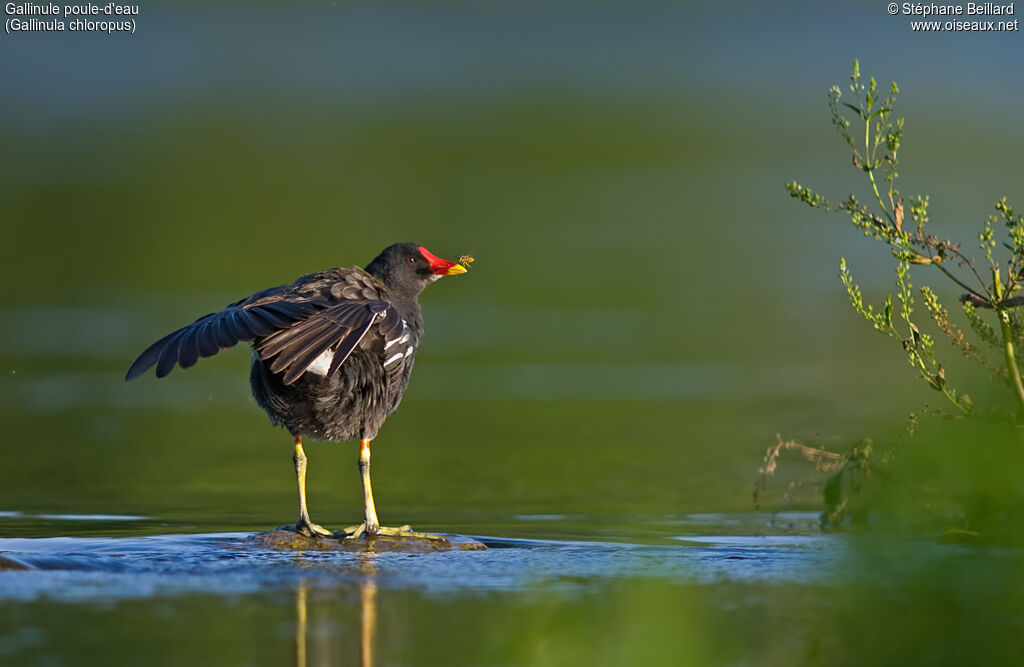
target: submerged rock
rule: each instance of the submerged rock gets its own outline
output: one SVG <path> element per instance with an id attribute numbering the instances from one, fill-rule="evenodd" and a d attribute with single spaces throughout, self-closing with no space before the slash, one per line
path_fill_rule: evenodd
<path id="1" fill-rule="evenodd" d="M 281 551 L 342 551 L 358 553 L 383 553 L 387 552 L 410 553 L 424 553 L 454 550 L 484 550 L 488 548 L 482 543 L 467 537 L 450 535 L 429 538 L 414 536 L 378 536 L 370 537 L 365 535 L 351 539 L 346 539 L 341 534 L 336 537 L 318 538 L 308 537 L 297 532 L 294 526 L 282 526 L 274 529 L 254 534 L 245 539 L 246 544 L 256 547 Z"/>
<path id="2" fill-rule="evenodd" d="M 30 566 L 24 564 L 12 559 L 0 555 L 0 571 L 11 571 L 28 570 L 35 569 Z"/>

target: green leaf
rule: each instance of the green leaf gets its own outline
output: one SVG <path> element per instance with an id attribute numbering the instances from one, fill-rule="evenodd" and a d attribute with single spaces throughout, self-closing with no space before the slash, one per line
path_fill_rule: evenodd
<path id="1" fill-rule="evenodd" d="M 864 116 L 860 108 L 851 104 L 847 103 L 842 103 L 842 104 L 855 112 L 860 117 L 864 120 Z"/>

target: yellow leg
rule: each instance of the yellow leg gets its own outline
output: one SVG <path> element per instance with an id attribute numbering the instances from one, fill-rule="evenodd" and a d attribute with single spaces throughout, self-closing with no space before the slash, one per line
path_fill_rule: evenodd
<path id="1" fill-rule="evenodd" d="M 365 516 L 363 525 L 366 533 L 372 536 L 379 533 L 380 527 L 375 508 L 370 477 L 370 440 L 362 438 L 361 442 L 359 458 L 359 468 L 361 476 L 364 493 Z"/>
<path id="2" fill-rule="evenodd" d="M 305 482 L 307 463 L 307 458 L 302 446 L 301 436 L 295 436 L 294 453 L 293 459 L 298 488 L 300 516 L 295 528 L 303 535 L 314 537 L 321 536 L 331 536 L 332 532 L 311 521 L 307 507 L 306 499 Z"/>
<path id="3" fill-rule="evenodd" d="M 363 523 L 358 526 L 353 526 L 346 529 L 347 538 L 357 538 L 365 534 L 369 536 L 413 537 L 421 539 L 432 539 L 441 540 L 446 539 L 436 535 L 414 532 L 409 524 L 396 528 L 380 526 L 375 507 L 370 476 L 370 439 L 362 439 L 360 448 L 359 461 L 359 468 L 363 485 L 365 510 Z"/>

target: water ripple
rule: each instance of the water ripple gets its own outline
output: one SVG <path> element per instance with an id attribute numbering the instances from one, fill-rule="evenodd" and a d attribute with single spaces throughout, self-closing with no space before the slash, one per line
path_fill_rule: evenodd
<path id="1" fill-rule="evenodd" d="M 379 587 L 415 589 L 436 594 L 543 589 L 585 590 L 608 580 L 635 577 L 665 578 L 672 581 L 706 583 L 727 580 L 770 582 L 813 582 L 835 576 L 835 562 L 843 553 L 843 540 L 830 536 L 729 537 L 683 538 L 679 546 L 668 546 L 477 537 L 490 547 L 487 551 L 458 551 L 423 554 L 398 553 L 360 554 L 345 552 L 277 552 L 254 547 L 245 542 L 249 533 L 219 533 L 195 535 L 170 535 L 130 538 L 0 538 L 0 558 L 32 569 L 0 572 L 0 599 L 27 600 L 42 598 L 70 601 L 100 598 L 132 598 L 191 592 L 239 594 L 293 587 L 299 579 L 330 587 L 372 578 Z"/>

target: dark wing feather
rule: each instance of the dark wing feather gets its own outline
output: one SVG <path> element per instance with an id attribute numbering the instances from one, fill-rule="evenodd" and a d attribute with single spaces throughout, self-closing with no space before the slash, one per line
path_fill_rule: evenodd
<path id="1" fill-rule="evenodd" d="M 386 310 L 381 311 L 374 307 L 381 304 L 381 302 L 371 302 L 370 306 L 372 314 L 362 331 L 354 332 L 345 338 L 338 346 L 333 356 L 331 365 L 328 371 L 328 376 L 336 372 L 364 338 L 376 322 L 386 317 L 388 313 L 394 313 L 394 308 L 386 308 Z"/>
<path id="2" fill-rule="evenodd" d="M 269 314 L 278 316 L 288 323 L 298 321 L 320 310 L 323 306 L 322 302 L 317 302 L 310 300 L 304 301 L 283 301 L 267 303 L 261 306 L 261 310 Z"/>
<path id="3" fill-rule="evenodd" d="M 264 360 L 269 360 L 283 352 L 300 349 L 310 344 L 312 340 L 320 336 L 323 330 L 333 331 L 331 324 L 320 319 L 309 318 L 288 329 L 282 330 L 271 336 L 264 338 L 256 345 L 256 349 Z"/>
<path id="4" fill-rule="evenodd" d="M 281 330 L 266 338 L 257 345 L 257 349 L 265 360 L 280 354 L 292 355 L 309 343 L 311 339 L 317 337 L 323 326 L 335 332 L 338 340 L 349 331 L 358 328 L 362 328 L 375 311 L 368 308 L 371 304 L 377 303 L 387 307 L 384 302 L 346 301 L 321 310 L 314 315 L 306 318 L 285 330 Z"/>
<path id="5" fill-rule="evenodd" d="M 212 325 L 208 328 L 212 333 L 217 345 L 218 349 L 225 349 L 235 345 L 237 339 L 228 332 L 226 327 L 223 323 L 218 326 Z"/>
<path id="6" fill-rule="evenodd" d="M 252 332 L 249 330 L 237 311 L 225 311 L 225 315 L 219 326 L 223 327 L 225 332 L 237 343 L 239 341 L 252 340 Z"/>
<path id="7" fill-rule="evenodd" d="M 290 356 L 280 355 L 275 359 L 275 363 L 271 368 L 276 372 L 284 372 L 284 379 L 286 384 L 292 383 L 322 354 L 338 343 L 339 331 L 329 324 L 325 323 L 317 329 L 316 335 L 308 340 L 306 344 L 296 353 Z M 342 341 L 352 336 L 352 331 L 346 331 L 343 335 Z"/>
<path id="8" fill-rule="evenodd" d="M 317 310 L 324 308 L 326 304 L 303 303 L 297 306 L 268 308 L 268 305 L 281 306 L 277 303 L 271 304 L 252 303 L 248 299 L 228 307 L 221 311 L 207 315 L 186 326 L 171 333 L 152 344 L 133 362 L 126 375 L 126 380 L 135 379 L 156 363 L 158 377 L 165 377 L 177 364 L 186 369 L 193 366 L 200 357 L 208 357 L 223 349 L 231 347 L 242 341 L 251 341 L 294 325 L 297 319 Z"/>
<path id="9" fill-rule="evenodd" d="M 257 313 L 250 310 L 239 310 L 237 313 L 237 319 L 244 324 L 247 331 L 251 333 L 254 338 L 266 336 L 274 332 L 274 326 L 259 316 Z"/>
<path id="10" fill-rule="evenodd" d="M 384 301 L 345 301 L 320 311 L 287 329 L 278 331 L 259 342 L 256 348 L 262 359 L 270 362 L 270 371 L 283 374 L 284 383 L 290 384 L 300 377 L 314 360 L 328 350 L 335 350 L 329 374 L 335 372 L 359 344 L 373 325 L 393 309 Z"/>
<path id="11" fill-rule="evenodd" d="M 345 360 L 359 344 L 376 322 L 380 322 L 378 332 L 386 341 L 395 336 L 396 324 L 399 335 L 404 328 L 401 317 L 395 309 L 380 301 L 368 303 L 369 310 L 373 313 L 372 317 L 357 337 L 351 336 L 339 345 L 332 360 L 328 373 L 330 375 L 337 371 Z"/>
<path id="12" fill-rule="evenodd" d="M 178 363 L 184 370 L 193 366 L 198 360 L 199 356 L 198 335 L 201 329 L 206 324 L 196 324 L 183 331 L 181 336 L 178 354 Z"/>
<path id="13" fill-rule="evenodd" d="M 347 335 L 348 329 L 340 331 L 331 322 L 318 319 L 306 320 L 287 332 L 294 335 L 276 338 L 273 345 L 265 347 L 261 346 L 257 349 L 263 359 L 272 361 L 270 368 L 272 372 L 279 373 L 302 361 L 308 354 L 313 353 L 302 367 L 303 371 L 318 356 L 337 342 L 340 336 Z"/>
<path id="14" fill-rule="evenodd" d="M 126 377 L 127 381 L 139 376 L 159 360 L 168 343 L 179 334 L 180 329 L 167 335 L 155 342 L 139 355 L 127 372 Z"/>
<path id="15" fill-rule="evenodd" d="M 380 332 L 386 342 L 399 338 L 405 331 L 405 324 L 402 318 L 393 307 L 386 312 L 384 317 L 380 324 Z"/>
<path id="16" fill-rule="evenodd" d="M 257 308 L 252 311 L 257 312 L 261 319 L 267 322 L 276 330 L 283 329 L 289 327 L 298 318 L 289 318 L 280 314 L 269 308 L 265 307 Z"/>
<path id="17" fill-rule="evenodd" d="M 214 355 L 220 348 L 216 334 L 217 328 L 212 323 L 208 322 L 203 325 L 197 338 L 200 356 L 204 358 Z"/>
<path id="18" fill-rule="evenodd" d="M 243 341 L 252 341 L 261 358 L 270 361 L 273 372 L 283 372 L 286 383 L 294 382 L 320 354 L 331 349 L 336 350 L 329 373 L 336 371 L 376 323 L 380 322 L 380 333 L 387 339 L 399 336 L 403 328 L 402 319 L 387 302 L 387 290 L 372 276 L 360 269 L 336 269 L 301 277 L 293 284 L 269 289 L 237 302 L 216 313 L 209 314 L 153 343 L 133 362 L 126 375 L 126 380 L 135 379 L 155 364 L 157 377 L 165 377 L 176 364 L 188 369 L 202 357 L 207 357 Z"/>
<path id="19" fill-rule="evenodd" d="M 162 350 L 157 363 L 156 374 L 158 378 L 162 378 L 168 374 L 177 362 L 179 357 L 181 340 L 182 336 L 187 332 L 187 329 L 181 329 L 167 343 Z"/>

